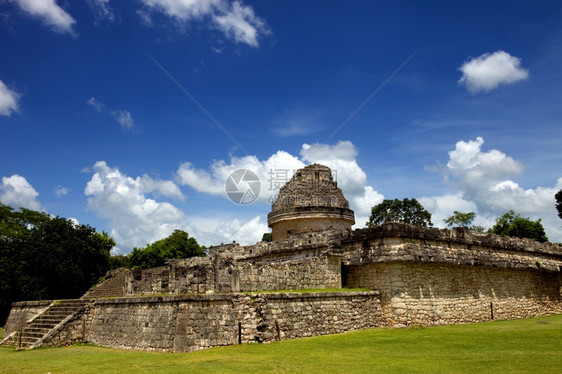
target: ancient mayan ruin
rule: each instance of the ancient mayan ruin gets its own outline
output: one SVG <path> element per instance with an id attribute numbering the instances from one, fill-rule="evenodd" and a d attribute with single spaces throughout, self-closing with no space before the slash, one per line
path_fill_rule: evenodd
<path id="1" fill-rule="evenodd" d="M 560 245 L 472 232 L 465 228 L 442 229 L 418 227 L 399 223 L 389 223 L 370 228 L 352 230 L 354 215 L 327 167 L 315 164 L 299 170 L 281 190 L 267 219 L 275 240 L 247 246 L 231 243 L 210 247 L 206 257 L 167 261 L 165 266 L 142 270 L 120 269 L 109 272 L 104 281 L 77 300 L 17 302 L 13 304 L 2 343 L 21 347 L 56 346 L 82 342 L 117 348 L 177 352 L 186 352 L 217 346 L 280 340 L 386 326 L 401 327 L 416 325 L 426 326 L 531 317 L 562 312 L 562 251 Z M 306 289 L 332 291 L 320 292 L 280 292 Z"/>

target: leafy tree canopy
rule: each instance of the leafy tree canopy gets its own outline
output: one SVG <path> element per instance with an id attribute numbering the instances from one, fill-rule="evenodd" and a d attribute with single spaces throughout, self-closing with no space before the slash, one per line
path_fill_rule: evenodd
<path id="1" fill-rule="evenodd" d="M 452 216 L 448 218 L 443 220 L 445 224 L 449 227 L 456 226 L 461 226 L 466 227 L 470 226 L 476 215 L 474 212 L 464 213 L 458 211 L 454 211 Z"/>
<path id="2" fill-rule="evenodd" d="M 198 244 L 194 237 L 189 237 L 187 232 L 180 230 L 176 230 L 171 234 L 165 238 L 148 245 L 144 248 L 134 248 L 129 257 L 129 266 L 137 268 L 147 268 L 161 266 L 165 264 L 166 259 L 179 259 L 205 255 L 205 247 Z"/>
<path id="3" fill-rule="evenodd" d="M 562 190 L 560 190 L 555 194 L 556 208 L 557 209 L 559 218 L 562 219 Z"/>
<path id="4" fill-rule="evenodd" d="M 53 218 L 46 214 L 22 208 L 18 211 L 0 202 L 0 325 L 7 316 L 12 301 L 27 300 L 71 298 L 79 297 L 100 279 L 109 268 L 110 249 L 116 244 L 105 232 L 99 233 L 89 225 L 77 225 L 70 220 L 59 217 Z"/>
<path id="5" fill-rule="evenodd" d="M 532 221 L 528 218 L 524 218 L 517 214 L 512 210 L 511 210 L 498 218 L 495 225 L 491 228 L 489 232 L 499 235 L 533 239 L 540 242 L 547 242 L 548 240 L 543 226 L 540 219 L 536 221 Z"/>
<path id="6" fill-rule="evenodd" d="M 261 241 L 266 242 L 271 242 L 272 240 L 272 233 L 267 232 L 263 234 Z"/>
<path id="7" fill-rule="evenodd" d="M 410 199 L 406 198 L 402 200 L 397 199 L 391 200 L 385 200 L 371 209 L 371 215 L 368 222 L 365 224 L 369 227 L 382 224 L 386 222 L 401 222 L 425 227 L 433 225 L 431 221 L 431 214 L 415 199 Z"/>

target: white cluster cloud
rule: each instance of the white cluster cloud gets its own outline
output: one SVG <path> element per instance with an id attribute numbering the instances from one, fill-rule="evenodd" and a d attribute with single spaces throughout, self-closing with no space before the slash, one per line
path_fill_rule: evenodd
<path id="1" fill-rule="evenodd" d="M 91 99 L 86 100 L 86 103 L 95 109 L 97 112 L 111 116 L 114 120 L 118 122 L 122 128 L 122 129 L 126 130 L 131 129 L 134 125 L 134 121 L 129 111 L 118 109 L 120 110 L 107 109 L 105 105 L 94 97 L 89 98 Z"/>
<path id="2" fill-rule="evenodd" d="M 185 197 L 178 187 L 174 182 L 169 180 L 165 180 L 155 179 L 147 175 L 143 175 L 140 179 L 137 178 L 141 184 L 145 193 L 153 193 L 159 196 L 169 197 L 173 198 L 177 200 L 184 201 Z"/>
<path id="3" fill-rule="evenodd" d="M 211 20 L 213 26 L 221 31 L 229 38 L 239 43 L 243 43 L 255 47 L 259 46 L 258 36 L 262 34 L 266 35 L 271 33 L 264 20 L 257 16 L 251 6 L 245 5 L 240 1 L 215 0 L 141 0 L 146 7 L 152 11 L 157 11 L 182 22 L 189 22 L 193 20 L 203 20 L 207 18 Z M 151 25 L 152 21 L 149 14 L 145 11 L 140 11 L 139 14 L 145 24 Z"/>
<path id="4" fill-rule="evenodd" d="M 260 241 L 264 233 L 269 231 L 267 223 L 262 221 L 262 217 L 258 216 L 254 216 L 244 220 L 234 218 L 228 221 L 223 219 L 218 221 L 216 218 L 194 217 L 190 218 L 189 233 L 196 238 L 198 242 L 208 246 L 211 245 L 217 245 L 223 243 L 232 243 L 234 240 L 243 245 L 254 244 Z"/>
<path id="5" fill-rule="evenodd" d="M 453 210 L 478 212 L 480 219 L 474 223 L 489 227 L 494 223 L 496 218 L 512 209 L 523 216 L 533 219 L 541 219 L 545 228 L 550 235 L 562 239 L 562 232 L 559 219 L 554 208 L 554 194 L 562 188 L 562 178 L 559 178 L 553 187 L 537 187 L 533 189 L 524 189 L 512 180 L 523 171 L 523 165 L 499 150 L 482 151 L 483 140 L 480 136 L 474 140 L 457 142 L 454 150 L 449 152 L 449 160 L 446 166 L 442 171 L 446 182 L 457 190 L 459 194 L 447 196 L 421 198 L 420 202 L 435 216 L 434 223 L 439 224 L 442 219 L 451 215 Z"/>
<path id="6" fill-rule="evenodd" d="M 487 92 L 496 88 L 502 84 L 511 84 L 524 79 L 528 78 L 529 72 L 522 68 L 519 58 L 512 56 L 508 53 L 503 51 L 498 51 L 491 54 L 487 53 L 472 59 L 464 63 L 459 69 L 463 73 L 458 83 L 464 85 L 470 93 Z"/>
<path id="7" fill-rule="evenodd" d="M 456 211 L 467 213 L 468 212 L 478 212 L 478 209 L 475 203 L 471 201 L 465 200 L 460 192 L 455 193 L 457 194 L 449 194 L 440 196 L 424 197 L 419 198 L 418 200 L 422 205 L 426 209 L 432 214 L 432 222 L 437 227 L 445 227 L 444 220 L 450 217 Z M 494 225 L 496 217 L 486 216 L 478 213 L 471 225 L 476 225 L 488 228 Z"/>
<path id="8" fill-rule="evenodd" d="M 99 161 L 93 166 L 94 172 L 84 191 L 88 199 L 88 208 L 94 211 L 103 218 L 109 220 L 112 226 L 111 234 L 119 246 L 130 248 L 136 246 L 141 247 L 149 243 L 167 236 L 175 229 L 180 228 L 185 218 L 183 212 L 168 202 L 159 202 L 146 196 L 150 192 L 157 191 L 164 195 L 177 197 L 179 192 L 170 187 L 167 181 L 154 180 L 148 176 L 133 178 L 123 175 L 117 168 L 111 168 L 103 161 Z"/>
<path id="9" fill-rule="evenodd" d="M 57 4 L 55 0 L 11 0 L 14 2 L 26 13 L 33 17 L 39 18 L 56 32 L 74 34 L 72 27 L 76 21 L 63 9 Z"/>
<path id="10" fill-rule="evenodd" d="M 261 161 L 255 156 L 235 157 L 231 157 L 230 164 L 223 160 L 214 161 L 210 166 L 210 171 L 195 168 L 191 163 L 185 163 L 181 164 L 177 172 L 177 179 L 180 184 L 189 186 L 197 191 L 215 195 L 226 196 L 225 187 L 225 183 L 230 174 L 239 169 L 247 169 L 255 173 L 259 178 L 261 182 L 261 188 L 258 201 L 263 202 L 269 201 L 274 197 L 281 185 L 288 181 L 294 172 L 304 166 L 304 163 L 297 158 L 284 151 L 278 151 L 266 160 Z"/>
<path id="11" fill-rule="evenodd" d="M 301 159 L 284 151 L 279 151 L 261 162 L 256 156 L 232 157 L 229 163 L 223 160 L 215 161 L 211 164 L 209 171 L 195 168 L 191 163 L 182 163 L 177 172 L 177 179 L 180 184 L 189 186 L 199 192 L 225 196 L 225 182 L 231 173 L 239 169 L 248 169 L 257 174 L 261 182 L 261 191 L 257 202 L 272 202 L 275 198 L 279 188 L 291 178 L 294 172 L 309 163 L 321 163 L 331 168 L 335 175 L 338 185 L 342 190 L 356 214 L 356 222 L 358 226 L 363 226 L 368 218 L 372 206 L 383 201 L 384 197 L 367 184 L 367 176 L 356 161 L 357 150 L 350 141 L 341 141 L 335 145 L 317 144 L 304 144 L 300 152 Z"/>
<path id="12" fill-rule="evenodd" d="M 445 176 L 470 199 L 478 199 L 481 194 L 483 189 L 490 190 L 499 183 L 503 182 L 508 178 L 514 177 L 523 171 L 523 166 L 512 158 L 497 150 L 492 150 L 484 153 L 481 148 L 484 142 L 483 138 L 479 137 L 477 139 L 466 142 L 462 141 L 457 142 L 455 150 L 449 152 L 449 160 L 446 166 L 446 172 Z"/>
<path id="13" fill-rule="evenodd" d="M 238 0 L 233 1 L 229 0 L 140 0 L 145 7 L 136 11 L 145 26 L 153 26 L 152 15 L 157 12 L 162 13 L 171 18 L 182 23 L 188 23 L 192 21 L 208 22 L 210 27 L 219 30 L 228 38 L 237 43 L 242 43 L 254 47 L 259 47 L 259 36 L 271 34 L 271 31 L 264 20 L 256 15 L 253 8 Z M 8 0 L 14 3 L 26 14 L 40 20 L 56 32 L 76 35 L 73 26 L 77 21 L 58 4 L 56 0 Z M 93 14 L 96 24 L 104 21 L 113 23 L 121 21 L 115 11 L 110 5 L 110 0 L 86 0 Z"/>
<path id="14" fill-rule="evenodd" d="M 17 209 L 21 207 L 34 210 L 41 210 L 41 205 L 36 199 L 39 194 L 31 185 L 26 178 L 16 174 L 9 177 L 2 177 L 2 184 L 0 184 L 0 201 Z"/>
<path id="15" fill-rule="evenodd" d="M 2 80 L 0 80 L 0 115 L 6 116 L 10 116 L 14 112 L 18 112 L 19 110 L 18 99 L 19 101 L 20 94 L 10 89 L 4 84 Z"/>
<path id="16" fill-rule="evenodd" d="M 263 233 L 267 231 L 267 225 L 262 222 L 259 216 L 253 217 L 246 222 L 242 222 L 238 219 L 195 217 L 189 217 L 180 209 L 170 202 L 156 200 L 163 198 L 172 198 L 178 200 L 185 200 L 184 196 L 175 182 L 168 180 L 155 179 L 147 175 L 140 176 L 133 178 L 122 173 L 118 168 L 110 167 L 103 160 L 94 164 L 92 177 L 87 184 L 84 192 L 88 199 L 88 208 L 102 218 L 108 220 L 112 228 L 111 235 L 116 241 L 119 251 L 126 252 L 135 247 L 141 247 L 167 236 L 175 229 L 184 230 L 197 239 L 200 244 L 211 245 L 237 240 L 243 244 L 255 243 L 260 240 Z"/>

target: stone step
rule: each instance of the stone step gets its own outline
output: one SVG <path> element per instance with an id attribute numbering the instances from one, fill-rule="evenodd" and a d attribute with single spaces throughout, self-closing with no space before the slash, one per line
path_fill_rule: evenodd
<path id="1" fill-rule="evenodd" d="M 52 320 L 57 319 L 61 320 L 72 314 L 74 312 L 70 312 L 68 313 L 52 314 L 42 315 L 37 318 L 38 319 L 48 319 Z"/>
<path id="2" fill-rule="evenodd" d="M 53 305 L 45 311 L 42 315 L 38 316 L 28 325 L 23 329 L 21 337 L 20 337 L 18 332 L 5 343 L 8 345 L 27 347 L 34 345 L 55 327 L 68 317 L 82 308 L 90 302 L 89 298 L 81 300 L 65 300 Z"/>
<path id="3" fill-rule="evenodd" d="M 26 345 L 30 345 L 36 342 L 39 339 L 23 336 L 21 340 L 21 344 L 22 346 Z M 20 344 L 20 340 L 18 339 L 17 338 L 14 342 L 14 346 L 15 344 L 16 346 Z"/>
<path id="4" fill-rule="evenodd" d="M 24 336 L 43 336 L 50 331 L 52 330 L 50 329 L 39 329 L 35 330 L 25 331 L 23 333 Z"/>
<path id="5" fill-rule="evenodd" d="M 32 332 L 43 331 L 52 329 L 53 328 L 49 325 L 50 326 L 40 326 L 36 325 L 32 324 L 34 325 L 30 325 L 23 329 L 24 333 L 27 332 Z"/>
<path id="6" fill-rule="evenodd" d="M 73 304 L 75 305 L 56 306 L 51 309 L 49 309 L 49 312 L 68 312 L 76 310 L 83 306 L 83 304 Z"/>
<path id="7" fill-rule="evenodd" d="M 84 300 L 80 299 L 69 299 L 65 300 L 61 300 L 56 304 L 53 306 L 62 305 L 79 304 L 83 304 L 85 303 Z"/>
<path id="8" fill-rule="evenodd" d="M 64 317 L 69 315 L 73 313 L 75 311 L 69 311 L 67 312 L 52 312 L 43 314 L 39 317 L 37 318 L 46 317 L 55 318 Z"/>
<path id="9" fill-rule="evenodd" d="M 55 327 L 60 321 L 56 323 L 34 323 L 28 327 L 34 328 L 49 329 L 49 330 Z"/>
<path id="10" fill-rule="evenodd" d="M 49 317 L 39 319 L 39 318 L 32 322 L 32 324 L 42 323 L 43 324 L 55 324 L 55 325 L 62 321 L 66 316 L 62 318 L 47 318 Z"/>

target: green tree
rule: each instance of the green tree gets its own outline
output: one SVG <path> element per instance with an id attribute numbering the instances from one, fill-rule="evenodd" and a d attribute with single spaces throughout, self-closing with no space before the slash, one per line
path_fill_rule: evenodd
<path id="1" fill-rule="evenodd" d="M 263 234 L 261 241 L 266 242 L 272 242 L 272 233 L 267 232 Z"/>
<path id="2" fill-rule="evenodd" d="M 75 298 L 80 296 L 99 280 L 109 268 L 109 253 L 115 242 L 105 233 L 98 233 L 88 225 L 75 225 L 72 221 L 59 217 L 53 218 L 44 213 L 23 209 L 16 211 L 10 207 L 0 203 L 0 325 L 9 311 L 11 302 L 23 300 L 46 299 Z"/>
<path id="3" fill-rule="evenodd" d="M 401 222 L 425 227 L 433 225 L 431 221 L 431 214 L 415 199 L 410 199 L 406 198 L 402 200 L 397 199 L 391 200 L 385 200 L 371 209 L 371 215 L 368 222 L 365 224 L 369 227 L 382 224 L 386 222 Z"/>
<path id="4" fill-rule="evenodd" d="M 540 219 L 536 221 L 532 221 L 528 218 L 524 218 L 517 214 L 512 209 L 496 220 L 496 224 L 488 231 L 499 235 L 533 239 L 540 242 L 547 242 L 548 240 L 543 226 Z"/>
<path id="5" fill-rule="evenodd" d="M 560 190 L 555 194 L 556 208 L 557 209 L 559 218 L 562 219 L 562 190 Z"/>
<path id="6" fill-rule="evenodd" d="M 118 255 L 111 255 L 109 261 L 109 266 L 110 270 L 113 270 L 119 268 L 130 268 L 130 260 L 129 256 L 120 254 L 116 254 Z"/>
<path id="7" fill-rule="evenodd" d="M 448 218 L 443 220 L 447 225 L 448 227 L 455 226 L 461 226 L 466 227 L 470 226 L 476 215 L 474 212 L 464 213 L 458 211 L 454 211 L 452 216 Z"/>
<path id="8" fill-rule="evenodd" d="M 140 268 L 147 268 L 161 266 L 165 264 L 166 259 L 179 259 L 205 255 L 205 247 L 198 244 L 195 238 L 189 236 L 185 231 L 180 230 L 176 230 L 171 234 L 165 238 L 148 245 L 144 248 L 134 248 L 129 257 L 131 267 Z"/>

